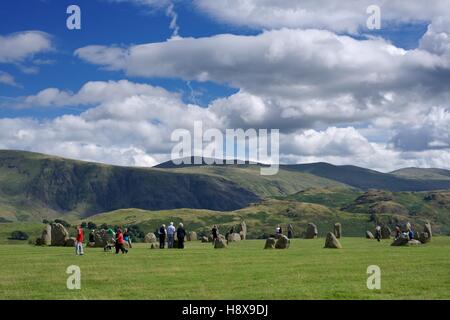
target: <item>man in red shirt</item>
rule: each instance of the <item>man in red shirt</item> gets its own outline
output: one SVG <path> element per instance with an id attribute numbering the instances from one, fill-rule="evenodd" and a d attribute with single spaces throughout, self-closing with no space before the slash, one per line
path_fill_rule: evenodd
<path id="1" fill-rule="evenodd" d="M 122 250 L 122 254 L 127 253 L 129 252 L 127 251 L 129 250 L 125 249 L 124 244 L 125 243 L 122 231 L 120 230 L 122 229 L 118 229 L 116 235 L 116 243 L 115 241 L 116 254 L 118 254 L 120 250 L 121 252 Z"/>
<path id="2" fill-rule="evenodd" d="M 84 254 L 83 249 L 83 230 L 80 224 L 78 227 L 77 225 L 77 234 L 75 244 L 76 251 L 76 255 L 82 255 Z"/>

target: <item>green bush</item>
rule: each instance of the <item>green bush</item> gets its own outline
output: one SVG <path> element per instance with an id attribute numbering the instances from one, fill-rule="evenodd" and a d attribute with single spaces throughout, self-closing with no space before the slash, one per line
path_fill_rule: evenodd
<path id="1" fill-rule="evenodd" d="M 12 240 L 28 240 L 29 237 L 28 234 L 22 231 L 13 231 L 9 239 Z"/>

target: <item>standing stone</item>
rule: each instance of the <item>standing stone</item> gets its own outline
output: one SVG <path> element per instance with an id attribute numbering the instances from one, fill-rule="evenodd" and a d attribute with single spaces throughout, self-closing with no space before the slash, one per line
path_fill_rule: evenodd
<path id="1" fill-rule="evenodd" d="M 371 234 L 373 233 L 367 230 L 366 233 L 366 238 L 369 239 L 374 239 L 375 238 L 373 234 Z"/>
<path id="2" fill-rule="evenodd" d="M 264 249 L 275 249 L 276 241 L 276 239 L 271 237 L 267 239 L 265 245 Z"/>
<path id="3" fill-rule="evenodd" d="M 316 225 L 313 223 L 308 223 L 307 229 L 305 235 L 305 239 L 312 239 L 317 238 L 318 232 Z"/>
<path id="4" fill-rule="evenodd" d="M 424 230 L 422 231 L 428 233 L 428 237 L 430 241 L 432 237 L 431 225 L 428 221 L 426 224 L 425 222 Z"/>
<path id="5" fill-rule="evenodd" d="M 241 239 L 242 240 L 246 240 L 247 232 L 247 227 L 245 221 L 242 221 L 240 225 L 240 230 L 241 228 L 239 235 L 240 233 Z"/>
<path id="6" fill-rule="evenodd" d="M 43 231 L 42 230 L 41 240 L 41 244 L 44 245 L 51 245 L 51 225 L 47 224 Z"/>
<path id="7" fill-rule="evenodd" d="M 209 241 L 208 237 L 204 236 L 202 236 L 200 240 L 201 240 L 202 243 L 208 243 Z"/>
<path id="8" fill-rule="evenodd" d="M 430 238 L 428 232 L 422 232 L 419 237 L 419 241 L 424 244 L 429 242 L 430 240 Z"/>
<path id="9" fill-rule="evenodd" d="M 99 247 L 103 248 L 107 245 L 109 240 L 112 239 L 112 236 L 108 234 L 108 232 L 107 231 L 102 229 L 94 232 L 94 243 L 93 247 L 95 247 L 99 248 Z"/>
<path id="10" fill-rule="evenodd" d="M 384 239 L 390 239 L 391 235 L 391 230 L 388 226 L 384 225 L 381 228 L 381 238 Z"/>
<path id="11" fill-rule="evenodd" d="M 215 249 L 226 248 L 227 246 L 226 240 L 222 238 L 219 238 L 214 241 L 214 247 Z"/>
<path id="12" fill-rule="evenodd" d="M 275 245 L 275 249 L 285 249 L 289 248 L 290 242 L 290 240 L 285 235 L 281 235 L 276 241 Z"/>
<path id="13" fill-rule="evenodd" d="M 147 243 L 156 243 L 157 241 L 156 235 L 152 232 L 148 233 L 145 237 L 144 242 Z"/>
<path id="14" fill-rule="evenodd" d="M 66 241 L 69 237 L 69 234 L 63 225 L 59 223 L 52 223 L 51 226 L 51 245 L 54 246 L 65 246 Z"/>
<path id="15" fill-rule="evenodd" d="M 342 231 L 342 227 L 340 223 L 335 223 L 334 226 L 334 233 L 337 239 L 341 238 Z"/>
<path id="16" fill-rule="evenodd" d="M 341 249 L 342 247 L 339 241 L 334 234 L 335 233 L 329 232 L 327 235 L 324 248 L 332 248 Z"/>
<path id="17" fill-rule="evenodd" d="M 288 237 L 289 239 L 293 239 L 294 237 L 293 227 L 292 224 L 289 224 L 288 227 Z"/>
<path id="18" fill-rule="evenodd" d="M 240 234 L 237 233 L 233 233 L 228 235 L 228 239 L 226 239 L 230 242 L 236 241 L 240 241 L 241 239 L 241 238 Z"/>
<path id="19" fill-rule="evenodd" d="M 198 239 L 197 234 L 196 232 L 192 231 L 188 233 L 187 237 L 187 241 L 196 241 Z"/>
<path id="20" fill-rule="evenodd" d="M 65 246 L 68 247 L 75 247 L 76 239 L 72 237 L 68 239 L 67 239 L 65 243 Z"/>

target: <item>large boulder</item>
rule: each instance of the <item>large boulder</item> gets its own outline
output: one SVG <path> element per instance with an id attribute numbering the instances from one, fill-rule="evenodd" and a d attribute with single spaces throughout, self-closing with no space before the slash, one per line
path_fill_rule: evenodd
<path id="1" fill-rule="evenodd" d="M 276 239 L 271 237 L 267 239 L 265 245 L 264 249 L 275 249 L 276 241 Z"/>
<path id="2" fill-rule="evenodd" d="M 187 237 L 187 241 L 196 241 L 198 239 L 197 234 L 196 232 L 192 231 L 188 233 Z"/>
<path id="3" fill-rule="evenodd" d="M 430 241 L 432 237 L 431 225 L 428 221 L 424 226 L 424 228 L 423 232 L 424 232 L 428 233 L 428 237 Z"/>
<path id="4" fill-rule="evenodd" d="M 98 247 L 104 248 L 112 238 L 112 236 L 108 234 L 108 232 L 107 231 L 102 229 L 94 232 L 94 244 L 90 246 L 100 248 Z"/>
<path id="5" fill-rule="evenodd" d="M 52 223 L 51 226 L 51 245 L 54 246 L 65 246 L 65 244 L 68 238 L 69 238 L 69 234 L 65 227 L 62 224 L 58 223 Z"/>
<path id="6" fill-rule="evenodd" d="M 145 236 L 144 241 L 146 243 L 157 243 L 157 239 L 155 234 L 152 232 L 149 233 Z"/>
<path id="7" fill-rule="evenodd" d="M 373 233 L 367 230 L 365 234 L 367 239 L 374 239 L 375 238 L 373 234 L 371 234 Z"/>
<path id="8" fill-rule="evenodd" d="M 285 235 L 281 235 L 276 241 L 275 245 L 275 249 L 285 249 L 289 248 L 290 243 L 290 239 L 286 236 Z"/>
<path id="9" fill-rule="evenodd" d="M 241 240 L 246 240 L 247 234 L 247 227 L 245 221 L 242 221 L 240 225 L 240 230 L 239 235 L 240 233 Z"/>
<path id="10" fill-rule="evenodd" d="M 226 248 L 227 246 L 226 240 L 222 238 L 219 237 L 219 238 L 214 241 L 214 247 L 215 249 Z"/>
<path id="11" fill-rule="evenodd" d="M 308 223 L 307 229 L 305 233 L 305 239 L 312 239 L 317 238 L 318 233 L 317 226 L 313 223 Z"/>
<path id="12" fill-rule="evenodd" d="M 76 242 L 76 239 L 72 237 L 70 238 L 68 238 L 65 243 L 65 246 L 68 247 L 74 247 Z"/>
<path id="13" fill-rule="evenodd" d="M 208 243 L 209 241 L 208 237 L 204 236 L 203 235 L 200 239 L 202 243 Z"/>
<path id="14" fill-rule="evenodd" d="M 335 233 L 329 232 L 327 235 L 324 248 L 330 248 L 341 249 L 342 247 L 342 246 L 339 241 L 334 234 Z"/>
<path id="15" fill-rule="evenodd" d="M 427 232 L 423 232 L 421 233 L 420 233 L 419 237 L 419 241 L 424 244 L 430 242 L 431 239 L 428 233 Z"/>
<path id="16" fill-rule="evenodd" d="M 401 236 L 394 240 L 391 246 L 403 246 L 408 245 L 409 240 L 408 236 L 402 235 Z"/>
<path id="17" fill-rule="evenodd" d="M 390 239 L 391 235 L 391 230 L 388 226 L 384 225 L 381 228 L 381 238 L 384 239 Z"/>
<path id="18" fill-rule="evenodd" d="M 338 239 L 341 238 L 342 232 L 342 228 L 341 223 L 335 223 L 334 226 L 334 234 Z"/>
<path id="19" fill-rule="evenodd" d="M 419 241 L 414 239 L 408 241 L 408 246 L 413 246 L 419 245 L 423 244 Z"/>
<path id="20" fill-rule="evenodd" d="M 241 238 L 240 234 L 237 233 L 233 233 L 228 235 L 228 239 L 226 239 L 230 242 L 236 241 L 240 241 L 241 239 Z"/>

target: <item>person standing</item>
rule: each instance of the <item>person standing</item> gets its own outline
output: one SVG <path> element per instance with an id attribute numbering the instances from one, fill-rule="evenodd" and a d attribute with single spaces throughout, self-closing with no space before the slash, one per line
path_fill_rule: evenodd
<path id="1" fill-rule="evenodd" d="M 173 248 L 174 240 L 174 238 L 176 230 L 173 222 L 170 222 L 170 224 L 167 228 L 167 232 L 168 248 Z"/>
<path id="2" fill-rule="evenodd" d="M 76 251 L 76 255 L 82 255 L 84 254 L 83 249 L 83 230 L 80 224 L 78 227 L 77 225 L 77 234 L 75 244 Z"/>
<path id="3" fill-rule="evenodd" d="M 178 249 L 184 249 L 184 241 L 186 234 L 186 232 L 184 228 L 183 223 L 180 223 L 179 226 L 176 231 L 177 233 L 178 245 Z"/>
<path id="4" fill-rule="evenodd" d="M 94 247 L 95 245 L 95 230 L 91 230 L 90 234 L 89 235 L 89 247 Z"/>
<path id="5" fill-rule="evenodd" d="M 160 245 L 160 249 L 164 249 L 165 247 L 165 242 L 167 233 L 165 224 L 164 224 L 160 227 L 159 232 L 159 237 Z"/>
<path id="6" fill-rule="evenodd" d="M 212 231 L 213 243 L 217 238 L 218 240 L 218 233 L 219 235 L 218 228 L 215 224 L 212 229 Z"/>
<path id="7" fill-rule="evenodd" d="M 121 229 L 118 229 L 116 235 L 116 239 L 115 244 L 116 254 L 118 254 L 120 250 L 123 253 L 121 254 L 128 253 L 128 250 L 124 247 L 125 241 Z"/>
<path id="8" fill-rule="evenodd" d="M 377 225 L 375 231 L 375 238 L 376 238 L 379 243 L 380 241 L 382 236 L 381 233 L 381 226 Z"/>
<path id="9" fill-rule="evenodd" d="M 128 244 L 129 248 L 132 248 L 131 239 L 131 235 L 128 228 L 125 228 L 125 231 L 123 235 L 124 237 L 125 242 Z"/>

